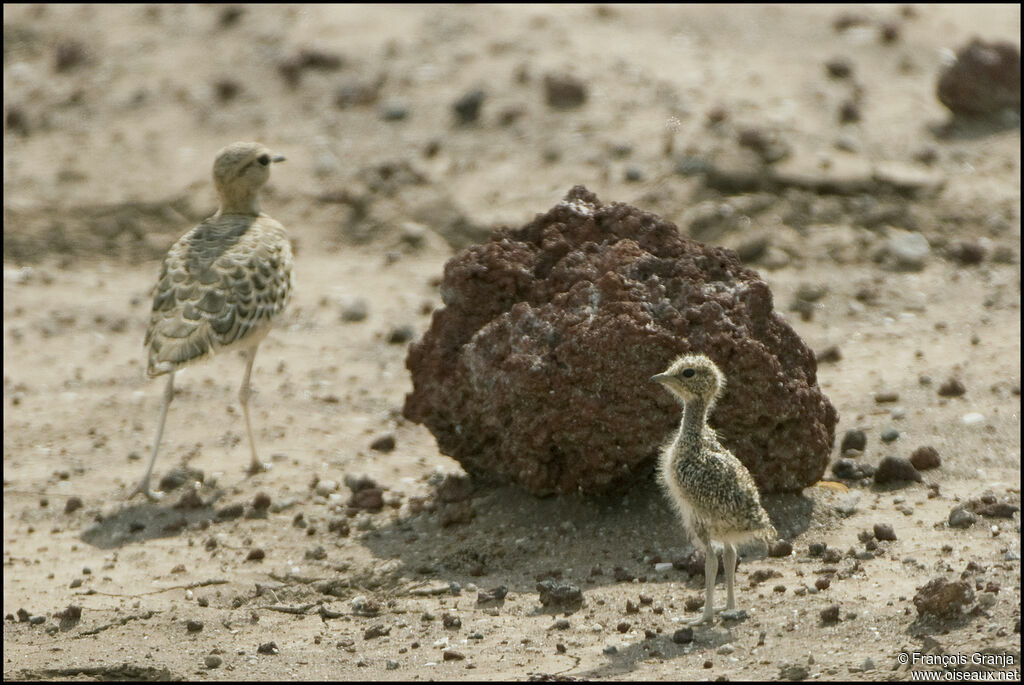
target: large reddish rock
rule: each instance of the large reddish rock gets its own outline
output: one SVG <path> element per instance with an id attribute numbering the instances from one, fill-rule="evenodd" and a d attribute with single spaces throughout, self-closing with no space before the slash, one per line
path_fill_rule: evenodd
<path id="1" fill-rule="evenodd" d="M 488 242 L 464 249 L 446 264 L 441 291 L 445 307 L 435 312 L 429 331 L 410 348 L 406 364 L 412 375 L 413 390 L 406 398 L 403 415 L 430 428 L 443 452 L 458 460 L 472 476 L 519 483 L 535 494 L 600 491 L 631 478 L 679 424 L 680 406 L 649 377 L 664 370 L 677 354 L 702 351 L 715 361 L 727 376 L 726 388 L 709 419 L 726 446 L 746 464 L 763 491 L 796 491 L 821 479 L 833 444 L 837 412 L 817 386 L 815 356 L 773 308 L 771 291 L 753 270 L 743 267 L 732 250 L 707 246 L 682 237 L 674 224 L 624 203 L 602 205 L 594 194 L 577 185 L 561 203 L 522 228 L 496 230 Z"/>

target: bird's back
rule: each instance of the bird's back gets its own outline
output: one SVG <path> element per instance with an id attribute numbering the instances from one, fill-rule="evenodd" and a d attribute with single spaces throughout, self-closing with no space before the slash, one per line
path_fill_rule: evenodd
<path id="1" fill-rule="evenodd" d="M 164 260 L 153 294 L 153 307 L 145 341 L 149 349 L 147 375 L 153 377 L 169 372 L 223 348 L 258 343 L 267 332 L 272 321 L 287 305 L 292 283 L 292 254 L 285 229 L 268 215 L 216 215 L 194 227 L 172 246 Z"/>

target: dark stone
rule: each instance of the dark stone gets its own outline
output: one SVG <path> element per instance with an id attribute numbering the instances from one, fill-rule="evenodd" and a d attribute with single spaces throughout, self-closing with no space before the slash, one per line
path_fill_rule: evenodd
<path id="1" fill-rule="evenodd" d="M 948 519 L 948 526 L 954 528 L 969 528 L 977 521 L 977 517 L 962 506 L 958 506 L 951 510 Z"/>
<path id="2" fill-rule="evenodd" d="M 649 379 L 682 352 L 704 352 L 717 362 L 729 380 L 709 420 L 724 435 L 723 442 L 747 467 L 765 492 L 797 491 L 818 481 L 825 471 L 838 414 L 817 386 L 814 355 L 773 308 L 770 289 L 728 249 L 705 246 L 681 236 L 675 225 L 627 204 L 602 205 L 593 194 L 578 185 L 554 208 L 519 229 L 497 229 L 487 243 L 469 246 L 446 264 L 441 290 L 445 307 L 434 312 L 430 330 L 410 347 L 406 363 L 413 378 L 413 391 L 405 398 L 404 417 L 429 427 L 443 452 L 458 460 L 469 475 L 519 483 L 535 494 L 601 491 L 630 479 L 678 425 L 681 408 Z"/>
<path id="3" fill-rule="evenodd" d="M 545 100 L 549 106 L 562 109 L 578 107 L 587 100 L 587 88 L 584 82 L 568 74 L 547 74 L 544 79 Z"/>
<path id="4" fill-rule="evenodd" d="M 382 624 L 377 624 L 372 626 L 364 631 L 364 640 L 367 640 L 387 635 L 391 632 L 391 627 L 386 627 Z"/>
<path id="5" fill-rule="evenodd" d="M 894 429 L 887 429 L 881 433 L 880 437 L 883 443 L 889 443 L 893 442 L 899 438 L 900 434 L 898 430 Z"/>
<path id="6" fill-rule="evenodd" d="M 482 104 L 486 97 L 485 91 L 477 89 L 468 92 L 461 96 L 453 105 L 453 110 L 458 124 L 465 125 L 477 122 Z"/>
<path id="7" fill-rule="evenodd" d="M 985 248 L 979 243 L 971 241 L 960 241 L 953 245 L 949 252 L 950 256 L 963 265 L 970 266 L 979 264 L 983 261 L 986 254 Z"/>
<path id="8" fill-rule="evenodd" d="M 823 556 L 827 548 L 827 544 L 822 542 L 813 542 L 809 544 L 808 550 L 811 557 L 819 557 Z"/>
<path id="9" fill-rule="evenodd" d="M 380 511 L 383 507 L 383 491 L 379 488 L 371 487 L 354 491 L 348 504 L 351 507 L 373 511 Z"/>
<path id="10" fill-rule="evenodd" d="M 965 387 L 961 381 L 955 378 L 950 378 L 940 386 L 937 392 L 940 396 L 949 397 L 955 397 L 963 395 L 966 391 Z"/>
<path id="11" fill-rule="evenodd" d="M 771 557 L 788 557 L 792 552 L 792 544 L 786 540 L 779 539 L 769 545 L 768 555 Z"/>
<path id="12" fill-rule="evenodd" d="M 393 451 L 396 445 L 396 440 L 393 434 L 388 433 L 377 438 L 370 444 L 370 448 L 376 451 L 385 452 L 385 453 Z"/>
<path id="13" fill-rule="evenodd" d="M 910 458 L 910 462 L 918 471 L 937 468 L 941 465 L 941 460 L 937 451 L 933 446 L 923 446 L 914 450 Z"/>
<path id="14" fill-rule="evenodd" d="M 279 650 L 275 642 L 269 642 L 258 645 L 257 653 L 262 654 L 268 654 L 275 655 L 279 653 Z"/>
<path id="15" fill-rule="evenodd" d="M 260 492 L 254 497 L 252 505 L 255 510 L 265 510 L 269 508 L 272 502 L 270 496 L 264 492 Z"/>
<path id="16" fill-rule="evenodd" d="M 956 61 L 942 72 L 937 85 L 937 94 L 939 101 L 956 115 L 977 116 L 995 114 L 1007 107 L 1020 111 L 1021 93 L 1021 61 L 1019 47 L 1007 42 L 988 43 L 976 38 L 958 51 Z"/>
<path id="17" fill-rule="evenodd" d="M 911 481 L 922 482 L 923 478 L 920 473 L 916 470 L 909 460 L 903 457 L 885 456 L 881 461 L 874 475 L 875 482 L 879 484 L 884 484 L 899 481 Z"/>
<path id="18" fill-rule="evenodd" d="M 847 450 L 852 449 L 864 452 L 866 445 L 866 433 L 858 429 L 851 429 L 845 433 L 841 443 L 840 453 L 845 453 Z"/>
<path id="19" fill-rule="evenodd" d="M 72 496 L 66 501 L 64 513 L 68 514 L 72 513 L 82 507 L 83 503 L 80 497 Z"/>
<path id="20" fill-rule="evenodd" d="M 838 622 L 840 617 L 840 604 L 833 604 L 820 611 L 820 616 L 822 623 L 829 624 Z"/>
<path id="21" fill-rule="evenodd" d="M 974 590 L 967 581 L 958 581 L 950 582 L 943 578 L 935 578 L 929 582 L 918 591 L 913 600 L 920 616 L 926 614 L 942 618 L 953 618 L 959 615 L 964 607 L 973 602 L 974 598 Z"/>
<path id="22" fill-rule="evenodd" d="M 969 501 L 966 507 L 973 513 L 989 518 L 1013 518 L 1014 513 L 1019 510 L 1019 506 L 1006 502 L 999 502 L 995 501 L 987 502 L 983 498 Z"/>
<path id="23" fill-rule="evenodd" d="M 835 477 L 846 480 L 859 480 L 863 478 L 870 478 L 875 474 L 876 470 L 874 466 L 848 458 L 840 458 L 833 464 L 832 471 Z"/>
<path id="24" fill-rule="evenodd" d="M 499 586 L 490 590 L 478 589 L 477 604 L 484 604 L 503 600 L 507 594 L 507 588 L 504 586 Z"/>
<path id="25" fill-rule="evenodd" d="M 885 523 L 875 523 L 873 529 L 874 537 L 880 541 L 893 541 L 897 539 L 895 532 L 891 524 Z"/>
<path id="26" fill-rule="evenodd" d="M 840 79 L 850 77 L 853 71 L 853 67 L 849 60 L 842 58 L 835 58 L 828 61 L 825 65 L 827 73 L 830 77 Z"/>
<path id="27" fill-rule="evenodd" d="M 89 61 L 89 53 L 85 46 L 81 42 L 74 40 L 62 40 L 56 46 L 54 67 L 56 72 L 63 72 L 71 70 Z"/>
<path id="28" fill-rule="evenodd" d="M 192 620 L 188 620 L 186 623 L 187 632 L 191 633 L 202 632 L 204 625 L 201 621 Z"/>
<path id="29" fill-rule="evenodd" d="M 578 607 L 582 604 L 583 598 L 581 589 L 576 586 L 551 579 L 539 582 L 536 586 L 541 604 L 545 606 L 566 607 Z"/>

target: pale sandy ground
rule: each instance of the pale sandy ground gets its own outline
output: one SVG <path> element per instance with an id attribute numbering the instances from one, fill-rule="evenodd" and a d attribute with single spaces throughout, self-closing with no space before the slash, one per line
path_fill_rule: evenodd
<path id="1" fill-rule="evenodd" d="M 841 34 L 831 29 L 838 7 L 594 7 L 582 6 L 249 7 L 232 28 L 216 29 L 220 7 L 4 7 L 4 109 L 23 108 L 29 135 L 4 130 L 4 615 L 24 610 L 44 623 L 4 622 L 4 678 L 278 679 L 521 679 L 535 673 L 596 679 L 774 679 L 786 665 L 803 665 L 813 680 L 910 678 L 899 652 L 1012 654 L 1020 668 L 1020 519 L 984 519 L 965 531 L 944 525 L 954 505 L 987 492 L 1020 503 L 1020 128 L 937 140 L 931 127 L 947 115 L 932 93 L 943 53 L 974 36 L 1018 40 L 1020 7 L 921 6 L 903 20 L 896 6 L 849 7 L 875 22 Z M 426 176 L 425 192 L 443 194 L 477 224 L 524 222 L 582 182 L 606 201 L 630 201 L 678 222 L 702 195 L 697 178 L 679 176 L 663 150 L 666 130 L 675 129 L 675 151 L 707 145 L 706 112 L 722 105 L 737 122 L 780 129 L 798 158 L 830 153 L 840 134 L 854 137 L 860 158 L 905 160 L 933 145 L 946 186 L 934 206 L 967 218 L 921 229 L 934 245 L 969 238 L 1010 256 L 967 268 L 934 249 L 921 272 L 886 271 L 870 258 L 885 238 L 843 218 L 807 232 L 771 226 L 776 264 L 758 267 L 793 326 L 815 351 L 838 344 L 842 361 L 819 366 L 819 382 L 841 414 L 838 430 L 865 429 L 870 463 L 932 444 L 943 466 L 905 488 L 853 487 L 852 495 L 821 487 L 765 501 L 781 534 L 793 542 L 793 557 L 745 559 L 738 572 L 739 598 L 750 618 L 698 629 L 691 645 L 671 641 L 703 579 L 652 567 L 690 549 L 659 491 L 644 481 L 623 495 L 537 500 L 512 487 L 476 493 L 473 521 L 444 528 L 435 512 L 414 510 L 435 470 L 456 471 L 425 428 L 402 420 L 406 345 L 386 342 L 393 327 L 409 325 L 421 336 L 440 300 L 436 282 L 452 248 L 431 231 L 418 247 L 401 242 L 401 222 L 431 213 L 380 201 L 385 223 L 367 243 L 354 244 L 345 206 L 316 200 L 323 193 L 356 187 L 360 168 L 405 159 Z M 283 322 L 262 345 L 255 373 L 254 421 L 272 472 L 245 479 L 248 450 L 236 396 L 243 363 L 229 354 L 180 374 L 156 473 L 187 462 L 207 474 L 206 509 L 176 510 L 177 492 L 160 504 L 124 500 L 148 454 L 163 382 L 144 379 L 142 340 L 160 251 L 214 205 L 208 170 L 216 149 L 238 139 L 258 139 L 290 157 L 274 174 L 264 205 L 298 240 L 296 296 Z M 993 604 L 943 627 L 920 621 L 911 598 L 932 577 L 958 578 L 970 560 L 986 568 L 973 578 L 1000 586 Z M 310 491 L 313 478 L 341 483 L 348 474 L 372 476 L 395 506 L 353 517 L 348 538 L 327 531 L 335 503 Z M 898 539 L 822 592 L 807 593 L 824 563 L 807 558 L 808 543 L 863 550 L 857 533 L 890 522 Z M 384 122 L 377 104 L 340 110 L 331 104 L 339 83 L 387 74 L 381 101 L 400 100 L 410 112 L 402 122 Z M 822 63 L 839 54 L 851 59 L 865 91 L 862 123 L 840 131 L 834 114 L 845 87 L 825 78 Z M 553 570 L 584 589 L 585 605 L 556 630 L 560 613 L 540 606 L 534 578 Z M 540 82 L 548 70 L 569 70 L 589 84 L 588 104 L 569 112 L 546 108 Z M 346 55 L 341 70 L 306 72 L 297 90 L 286 88 L 275 64 L 309 46 Z M 111 220 L 97 207 L 133 202 L 164 207 L 140 222 L 148 235 L 99 240 Z M 454 129 L 450 103 L 473 86 L 488 92 L 478 126 Z M 269 517 L 216 521 L 213 511 L 263 493 L 273 502 Z M 77 69 L 54 74 L 54 46 L 68 38 L 82 41 L 91 57 Z M 829 288 L 808 322 L 786 308 L 804 282 Z M 243 88 L 231 103 L 218 103 L 210 84 L 230 74 Z M 340 307 L 357 296 L 369 304 L 366 321 L 341 322 Z M 899 20 L 901 41 L 883 48 L 876 38 L 879 20 Z M 510 591 L 503 604 L 477 606 L 477 591 L 502 585 Z M 951 376 L 963 381 L 963 397 L 939 398 L 935 388 Z M 13 257 L 8 237 L 45 235 Z M 510 128 L 495 123 L 508 104 L 525 110 Z M 377 617 L 352 610 L 359 596 L 381 605 Z M 842 621 L 823 626 L 818 613 L 838 602 Z M 398 446 L 386 455 L 368 446 L 387 432 Z M 854 296 L 867 285 L 879 291 L 878 303 L 866 306 Z M 752 589 L 748 578 L 759 568 L 780 574 Z M 82 608 L 77 623 L 53 617 L 71 604 Z M 855 514 L 840 517 L 834 506 L 857 497 Z M 883 389 L 900 393 L 895 405 L 874 402 Z M 176 214 L 166 202 L 182 195 L 192 204 Z M 644 171 L 640 183 L 623 180 L 631 163 Z M 364 631 L 380 623 L 391 633 L 367 640 Z M 609 152 L 616 143 L 633 146 L 624 160 Z M 886 446 L 878 435 L 894 426 L 901 434 Z M 617 582 L 615 566 L 643 579 Z M 442 142 L 434 158 L 422 155 L 431 140 Z M 444 627 L 445 613 L 460 617 L 461 627 Z M 309 607 L 299 616 L 267 607 Z M 256 652 L 272 640 L 279 654 Z M 84 506 L 65 514 L 71 496 Z M 466 657 L 445 661 L 445 647 Z"/>

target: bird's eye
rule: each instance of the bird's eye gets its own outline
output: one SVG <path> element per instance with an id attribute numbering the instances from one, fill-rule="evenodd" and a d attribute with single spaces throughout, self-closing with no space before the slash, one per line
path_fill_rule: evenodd
<path id="1" fill-rule="evenodd" d="M 269 154 L 265 153 L 258 157 L 258 161 L 261 165 L 266 166 L 270 163 L 271 159 Z"/>
<path id="2" fill-rule="evenodd" d="M 695 374 L 695 370 L 691 368 L 686 368 L 682 373 L 683 376 L 687 378 L 692 378 Z"/>

